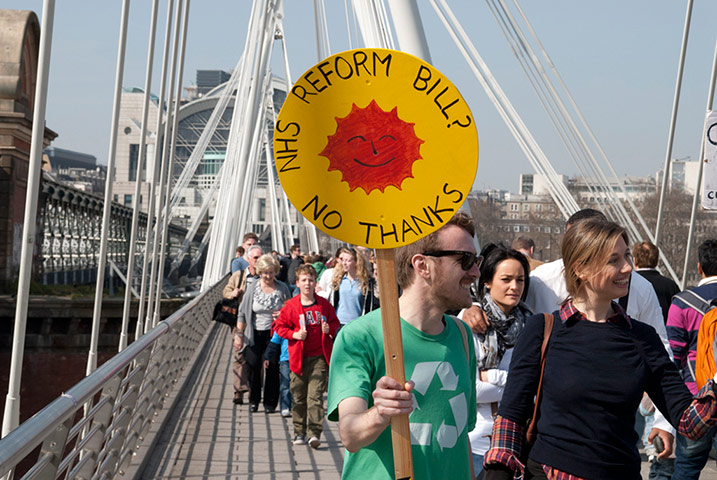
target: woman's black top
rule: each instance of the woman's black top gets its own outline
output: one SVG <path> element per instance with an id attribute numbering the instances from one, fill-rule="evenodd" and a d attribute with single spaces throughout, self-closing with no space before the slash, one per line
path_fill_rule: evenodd
<path id="1" fill-rule="evenodd" d="M 622 320 L 616 323 L 598 323 L 577 319 L 579 313 L 562 322 L 558 310 L 554 313 L 555 323 L 546 358 L 537 440 L 530 453 L 530 458 L 565 472 L 591 479 L 640 479 L 640 458 L 636 447 L 638 436 L 634 428 L 635 415 L 643 392 L 647 392 L 668 421 L 675 427 L 693 399 L 654 329 L 646 324 L 633 320 Z M 524 426 L 531 415 L 540 372 L 540 353 L 545 319 L 541 314 L 529 317 L 514 349 L 508 379 L 499 411 L 499 415 Z"/>

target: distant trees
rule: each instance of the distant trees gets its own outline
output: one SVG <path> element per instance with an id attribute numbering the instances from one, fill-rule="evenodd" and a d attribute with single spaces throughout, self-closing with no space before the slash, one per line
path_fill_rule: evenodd
<path id="1" fill-rule="evenodd" d="M 491 243 L 505 242 L 505 237 L 502 230 L 502 205 L 500 201 L 491 197 L 487 196 L 482 198 L 468 197 L 467 201 L 476 229 L 476 233 L 478 241 L 481 246 Z"/>
<path id="2" fill-rule="evenodd" d="M 668 259 L 676 273 L 681 279 L 684 263 L 686 245 L 693 200 L 693 195 L 678 189 L 674 189 L 666 195 L 663 212 L 661 234 L 658 246 Z M 690 247 L 690 262 L 688 266 L 688 272 L 687 286 L 696 284 L 699 279 L 696 268 L 697 260 L 697 248 L 705 239 L 717 237 L 717 212 L 706 211 L 698 207 L 693 237 Z M 654 234 L 656 224 L 659 201 L 659 194 L 655 193 L 641 198 L 637 203 L 638 208 L 648 226 Z M 662 273 L 667 275 L 667 271 L 662 267 Z"/>
<path id="3" fill-rule="evenodd" d="M 502 243 L 509 246 L 516 237 L 522 235 L 532 238 L 535 243 L 535 258 L 544 261 L 551 261 L 560 257 L 560 246 L 565 222 L 560 214 L 546 210 L 540 213 L 532 211 L 528 213 L 520 213 L 516 219 L 508 218 L 505 214 L 505 203 L 498 199 L 488 196 L 482 196 L 478 198 L 470 196 L 467 200 L 476 228 L 476 232 L 479 243 L 482 246 L 492 243 Z"/>
<path id="4" fill-rule="evenodd" d="M 478 240 L 481 246 L 491 243 L 503 243 L 509 246 L 517 236 L 524 235 L 532 238 L 536 244 L 535 258 L 545 261 L 551 261 L 560 257 L 560 245 L 564 231 L 565 220 L 553 205 L 548 197 L 542 200 L 534 195 L 528 196 L 512 195 L 505 199 L 499 194 L 491 191 L 474 193 L 466 199 L 476 226 Z M 666 196 L 663 214 L 661 238 L 658 245 L 681 281 L 693 199 L 693 195 L 674 187 Z M 700 280 L 696 270 L 697 258 L 697 248 L 705 239 L 717 237 L 717 211 L 708 211 L 698 208 L 693 238 L 689 250 L 690 256 L 686 286 L 695 285 Z M 635 204 L 650 230 L 654 235 L 659 201 L 659 192 L 636 197 Z M 600 205 L 577 198 L 581 208 L 588 207 L 602 209 Z M 633 218 L 644 239 L 648 238 L 637 219 Z M 660 263 L 661 273 L 668 275 L 667 269 Z M 631 238 L 631 243 L 639 240 Z"/>

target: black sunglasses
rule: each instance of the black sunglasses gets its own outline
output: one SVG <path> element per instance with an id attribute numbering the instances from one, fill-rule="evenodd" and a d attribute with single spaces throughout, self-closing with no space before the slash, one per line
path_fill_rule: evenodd
<path id="1" fill-rule="evenodd" d="M 449 250 L 440 251 L 425 252 L 421 255 L 433 257 L 456 256 L 461 256 L 458 260 L 463 270 L 466 271 L 470 270 L 474 263 L 479 269 L 483 261 L 483 257 L 467 251 Z"/>

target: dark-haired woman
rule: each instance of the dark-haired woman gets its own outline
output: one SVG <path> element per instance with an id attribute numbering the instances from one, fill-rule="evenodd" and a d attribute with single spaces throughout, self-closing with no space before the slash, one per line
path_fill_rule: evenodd
<path id="1" fill-rule="evenodd" d="M 498 404 L 502 398 L 513 347 L 531 312 L 523 302 L 529 281 L 529 265 L 525 256 L 519 252 L 501 245 L 491 244 L 482 249 L 481 254 L 484 258 L 480 268 L 479 295 L 478 304 L 489 320 L 489 326 L 485 333 L 473 335 L 477 364 L 476 387 L 477 413 L 475 429 L 469 433 L 475 472 L 477 475 L 482 469 L 483 457 L 490 445 L 490 436 Z"/>
<path id="2" fill-rule="evenodd" d="M 524 473 L 526 479 L 537 478 L 576 480 L 640 479 L 640 457 L 636 446 L 638 437 L 634 429 L 635 414 L 643 393 L 647 393 L 668 421 L 684 435 L 692 439 L 701 438 L 717 421 L 714 380 L 709 381 L 694 400 L 652 327 L 629 318 L 615 300 L 628 292 L 632 263 L 626 231 L 617 224 L 601 220 L 584 220 L 573 225 L 566 233 L 561 247 L 565 268 L 564 274 L 569 297 L 553 315 L 555 320 L 546 355 L 537 428 L 537 438 L 524 465 L 520 459 L 525 424 L 532 412 L 541 372 L 540 359 L 545 324 L 542 314 L 529 318 L 514 349 L 507 383 L 491 437 L 491 448 L 484 457 L 487 478 L 513 478 L 514 473 Z"/>

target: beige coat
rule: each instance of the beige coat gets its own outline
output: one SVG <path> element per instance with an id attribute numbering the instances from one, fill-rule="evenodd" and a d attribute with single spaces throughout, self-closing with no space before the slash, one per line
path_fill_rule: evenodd
<path id="1" fill-rule="evenodd" d="M 227 284 L 224 288 L 222 294 L 225 299 L 232 299 L 232 292 L 237 288 L 241 289 L 237 298 L 238 302 L 241 302 L 243 294 L 246 290 L 246 269 L 244 270 L 239 270 L 232 274 Z"/>

